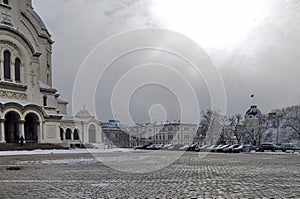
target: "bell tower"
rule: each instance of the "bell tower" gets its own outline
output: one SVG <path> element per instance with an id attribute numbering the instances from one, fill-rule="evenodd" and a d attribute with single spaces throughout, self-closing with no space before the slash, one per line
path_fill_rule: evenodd
<path id="1" fill-rule="evenodd" d="M 56 89 L 52 88 L 52 48 L 53 42 L 46 26 L 41 18 L 35 10 L 33 9 L 31 0 L 0 0 L 0 92 L 1 100 L 6 101 L 11 101 L 21 103 L 32 104 L 44 107 L 47 113 L 55 114 L 62 111 L 56 110 L 59 105 L 58 99 L 59 95 Z"/>

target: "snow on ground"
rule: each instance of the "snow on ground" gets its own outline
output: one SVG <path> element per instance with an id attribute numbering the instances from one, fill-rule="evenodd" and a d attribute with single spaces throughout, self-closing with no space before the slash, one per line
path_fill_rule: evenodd
<path id="1" fill-rule="evenodd" d="M 23 151 L 0 151 L 0 157 L 3 156 L 10 156 L 29 155 L 41 155 L 60 154 L 92 154 L 103 153 L 122 152 L 132 152 L 135 150 L 131 149 L 118 148 L 114 148 L 112 149 L 80 149 L 60 150 L 43 150 Z M 275 155 L 294 154 L 300 154 L 300 152 L 299 151 L 293 152 L 294 151 L 280 152 L 282 151 L 270 152 L 272 151 L 258 152 L 253 151 L 249 153 L 266 154 Z"/>
<path id="2" fill-rule="evenodd" d="M 15 164 L 20 165 L 34 165 L 39 163 L 48 165 L 55 164 L 86 164 L 93 163 L 97 162 L 97 160 L 90 158 L 81 158 L 77 159 L 62 159 L 48 160 L 30 161 L 19 161 Z"/>
<path id="3" fill-rule="evenodd" d="M 42 150 L 24 151 L 0 151 L 0 157 L 3 156 L 10 156 L 27 155 L 39 155 L 58 154 L 79 154 L 98 153 L 102 153 L 121 152 L 129 152 L 133 150 L 131 149 L 114 148 L 112 149 L 80 149 L 62 150 Z"/>

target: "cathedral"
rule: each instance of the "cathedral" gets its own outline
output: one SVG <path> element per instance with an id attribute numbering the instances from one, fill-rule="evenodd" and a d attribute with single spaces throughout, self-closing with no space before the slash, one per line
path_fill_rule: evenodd
<path id="1" fill-rule="evenodd" d="M 22 136 L 26 143 L 55 143 L 67 145 L 102 143 L 102 131 L 100 126 L 100 122 L 96 120 L 92 113 L 84 109 L 80 111 L 74 116 L 67 116 L 67 102 L 61 99 L 60 95 L 56 89 L 52 87 L 52 46 L 54 42 L 51 38 L 51 35 L 43 22 L 32 6 L 32 0 L 0 0 L 0 143 L 17 143 Z"/>

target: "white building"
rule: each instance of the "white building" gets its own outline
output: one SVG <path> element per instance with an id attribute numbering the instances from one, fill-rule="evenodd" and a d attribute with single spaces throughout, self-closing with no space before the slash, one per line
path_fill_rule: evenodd
<path id="1" fill-rule="evenodd" d="M 134 146 L 146 144 L 180 144 L 184 145 L 193 143 L 197 132 L 197 125 L 193 124 L 185 124 L 177 122 L 172 123 L 168 123 L 158 124 L 146 124 L 148 125 L 129 127 L 127 130 L 130 136 L 130 140 L 131 146 Z"/>
<path id="2" fill-rule="evenodd" d="M 74 143 L 101 143 L 101 128 L 98 122 L 91 113 L 86 110 L 82 110 L 74 117 L 67 116 L 67 104 L 69 104 L 60 98 L 60 94 L 52 86 L 52 44 L 54 43 L 45 25 L 37 13 L 33 10 L 31 0 L 0 0 L 0 143 L 13 143 L 17 142 L 20 136 L 24 137 L 26 142 L 41 143 L 63 143 L 67 144 Z"/>

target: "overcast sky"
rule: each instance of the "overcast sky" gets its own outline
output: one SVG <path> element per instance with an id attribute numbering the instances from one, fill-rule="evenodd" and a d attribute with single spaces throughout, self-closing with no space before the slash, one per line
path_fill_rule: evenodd
<path id="1" fill-rule="evenodd" d="M 53 75 L 54 87 L 58 89 L 64 99 L 71 102 L 73 87 L 76 75 L 84 60 L 95 46 L 114 35 L 129 30 L 149 27 L 166 29 L 174 31 L 183 35 L 197 43 L 206 53 L 220 73 L 224 83 L 226 98 L 226 108 L 228 114 L 239 113 L 244 114 L 251 102 L 250 96 L 253 92 L 256 97 L 256 102 L 265 114 L 273 109 L 300 103 L 300 94 L 299 90 L 300 80 L 300 2 L 296 0 L 228 0 L 224 1 L 210 0 L 92 0 L 33 0 L 34 8 L 44 21 L 55 42 L 53 50 Z M 150 120 L 149 115 L 154 114 L 155 121 L 164 119 L 171 120 L 178 120 L 182 111 L 179 107 L 177 96 L 169 90 L 156 85 L 149 85 L 136 90 L 130 99 L 129 107 L 132 118 L 138 122 L 146 122 Z M 111 74 L 118 73 L 113 81 L 109 81 L 110 75 L 99 82 L 95 98 L 97 117 L 102 120 L 109 120 L 112 116 L 111 109 L 111 89 L 126 71 L 118 70 L 123 66 L 129 70 L 129 65 L 146 64 L 153 63 L 153 52 L 143 52 L 139 54 L 125 56 L 112 66 L 114 70 Z M 200 109 L 211 106 L 209 87 L 205 87 L 205 76 L 198 84 L 196 80 L 191 82 L 193 88 L 198 90 L 196 94 L 200 100 Z M 164 78 L 170 78 L 170 82 L 180 87 L 181 83 L 173 80 L 167 73 L 161 72 Z M 158 60 L 166 59 L 165 55 L 156 55 L 155 63 L 165 63 Z M 174 58 L 166 64 L 176 67 L 177 62 Z M 140 77 L 150 75 L 140 72 Z M 158 104 L 164 106 L 164 111 Z M 155 70 L 152 74 L 159 74 Z M 87 104 L 87 108 L 93 107 Z M 115 47 L 119 44 L 114 43 Z"/>

